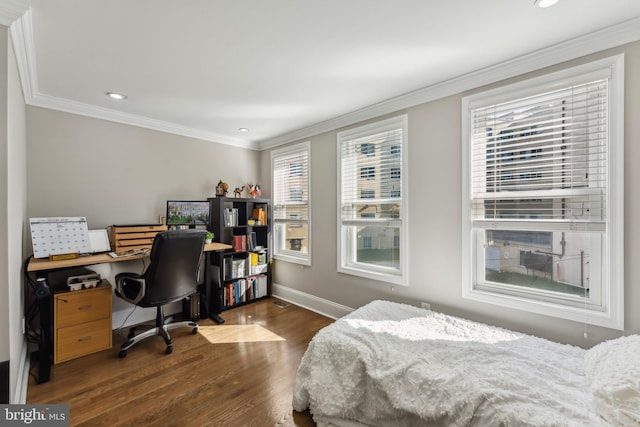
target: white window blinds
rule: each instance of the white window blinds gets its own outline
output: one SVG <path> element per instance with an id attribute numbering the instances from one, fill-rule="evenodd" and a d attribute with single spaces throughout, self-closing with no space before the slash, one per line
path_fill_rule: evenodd
<path id="1" fill-rule="evenodd" d="M 608 76 L 590 77 L 589 81 L 538 94 L 471 109 L 471 175 L 472 219 L 476 227 L 492 229 L 565 230 L 604 231 L 606 221 L 608 122 Z"/>
<path id="2" fill-rule="evenodd" d="M 408 281 L 408 249 L 407 210 L 407 136 L 408 118 L 404 115 L 361 126 L 337 134 L 338 152 L 339 188 L 338 203 L 338 271 L 385 282 L 406 285 Z"/>
<path id="3" fill-rule="evenodd" d="M 403 194 L 401 173 L 402 169 L 402 150 L 403 128 L 396 128 L 378 132 L 362 137 L 356 137 L 343 140 L 341 146 L 342 178 L 342 207 L 341 214 L 343 222 L 356 222 L 363 221 L 375 223 L 385 222 L 399 225 Z"/>
<path id="4" fill-rule="evenodd" d="M 294 262 L 309 263 L 310 259 L 310 167 L 310 145 L 308 142 L 277 150 L 272 153 L 273 194 L 274 248 L 274 256 Z"/>

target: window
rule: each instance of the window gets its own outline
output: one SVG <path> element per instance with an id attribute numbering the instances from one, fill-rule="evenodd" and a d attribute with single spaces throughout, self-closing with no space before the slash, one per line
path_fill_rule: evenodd
<path id="1" fill-rule="evenodd" d="M 338 253 L 338 271 L 395 284 L 407 284 L 408 259 L 407 201 L 402 190 L 406 188 L 407 128 L 407 116 L 401 116 L 338 133 L 337 141 L 338 147 L 339 206 L 338 219 L 339 226 Z M 363 146 L 374 147 L 366 150 L 373 155 L 363 155 Z M 373 170 L 378 172 L 371 175 L 363 170 Z"/>
<path id="2" fill-rule="evenodd" d="M 302 176 L 303 172 L 303 165 L 300 163 L 292 163 L 289 165 L 290 171 L 290 176 Z"/>
<path id="3" fill-rule="evenodd" d="M 290 196 L 289 200 L 294 201 L 303 201 L 303 189 L 299 188 L 291 188 L 290 191 Z"/>
<path id="4" fill-rule="evenodd" d="M 374 199 L 375 197 L 375 191 L 371 190 L 361 190 L 360 194 L 360 198 L 363 199 Z"/>
<path id="5" fill-rule="evenodd" d="M 371 156 L 375 155 L 375 145 L 373 144 L 367 143 L 363 143 L 361 146 L 360 150 L 361 154 L 369 156 Z"/>
<path id="6" fill-rule="evenodd" d="M 360 178 L 363 179 L 375 179 L 375 167 L 361 167 L 360 170 Z"/>
<path id="7" fill-rule="evenodd" d="M 273 211 L 274 258 L 307 265 L 311 262 L 310 239 L 310 211 L 310 143 L 306 142 L 281 149 L 273 151 L 271 155 L 273 192 Z"/>
<path id="8" fill-rule="evenodd" d="M 623 330 L 623 192 L 623 136 L 622 115 L 623 89 L 623 60 L 619 56 L 463 98 L 463 259 L 469 262 L 463 266 L 463 297 L 543 314 Z"/>
<path id="9" fill-rule="evenodd" d="M 401 176 L 400 168 L 394 167 L 395 168 L 390 168 L 390 179 L 395 180 L 400 180 Z"/>

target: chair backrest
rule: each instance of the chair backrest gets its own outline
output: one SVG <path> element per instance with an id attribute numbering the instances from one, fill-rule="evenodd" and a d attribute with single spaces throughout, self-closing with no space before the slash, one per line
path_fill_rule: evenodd
<path id="1" fill-rule="evenodd" d="M 150 264 L 144 274 L 146 285 L 146 294 L 139 304 L 149 306 L 165 304 L 180 300 L 196 292 L 198 281 L 198 269 L 204 247 L 206 231 L 202 230 L 174 230 L 158 233 L 155 238 L 150 255 Z"/>

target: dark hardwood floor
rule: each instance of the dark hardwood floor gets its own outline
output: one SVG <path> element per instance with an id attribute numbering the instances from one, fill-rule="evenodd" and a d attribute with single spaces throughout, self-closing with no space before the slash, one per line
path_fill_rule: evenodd
<path id="1" fill-rule="evenodd" d="M 275 298 L 265 300 L 226 311 L 221 314 L 226 321 L 222 326 L 235 325 L 258 325 L 284 339 L 280 341 L 264 341 L 265 337 L 254 338 L 254 332 L 240 333 L 234 342 L 212 343 L 206 336 L 215 338 L 228 329 L 215 329 L 218 325 L 208 319 L 200 321 L 200 333 L 193 336 L 188 328 L 177 329 L 171 332 L 174 343 L 173 353 L 166 356 L 164 341 L 159 337 L 149 338 L 131 348 L 126 358 L 118 359 L 119 348 L 126 338 L 127 329 L 115 331 L 112 349 L 52 366 L 50 382 L 38 384 L 30 377 L 26 403 L 65 403 L 70 405 L 70 425 L 76 426 L 316 426 L 309 413 L 298 413 L 292 410 L 291 402 L 296 371 L 302 356 L 314 334 L 333 320 L 291 304 L 283 309 L 274 304 Z"/>

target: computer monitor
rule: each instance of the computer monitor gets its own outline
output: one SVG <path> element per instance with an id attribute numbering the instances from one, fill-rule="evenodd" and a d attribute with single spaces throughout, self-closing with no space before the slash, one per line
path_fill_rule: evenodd
<path id="1" fill-rule="evenodd" d="M 189 228 L 194 228 L 197 226 L 208 226 L 210 222 L 209 217 L 210 210 L 208 201 L 195 201 L 169 200 L 167 201 L 166 222 L 167 226 L 189 226 Z"/>

